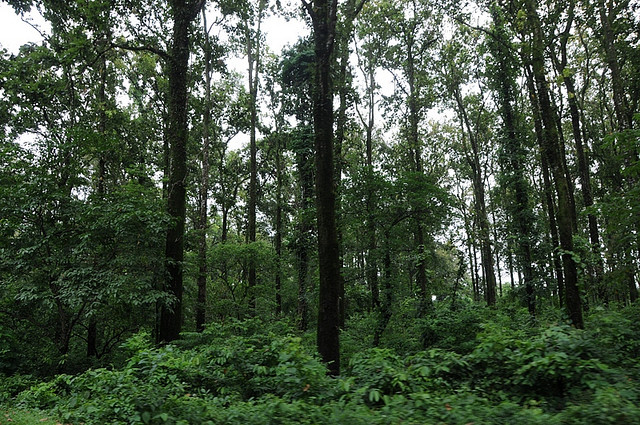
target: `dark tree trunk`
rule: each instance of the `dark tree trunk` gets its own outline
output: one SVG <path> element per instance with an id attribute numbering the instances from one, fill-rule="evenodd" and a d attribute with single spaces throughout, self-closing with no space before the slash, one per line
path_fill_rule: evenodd
<path id="1" fill-rule="evenodd" d="M 275 288 L 276 292 L 275 296 L 276 300 L 276 315 L 279 316 L 282 314 L 282 264 L 282 244 L 283 222 L 282 213 L 283 215 L 283 172 L 282 143 L 279 136 L 276 142 L 276 212 L 275 239 L 276 265 Z"/>
<path id="2" fill-rule="evenodd" d="M 347 121 L 348 94 L 349 84 L 347 80 L 348 72 L 349 49 L 348 45 L 349 41 L 348 35 L 351 31 L 351 27 L 350 23 L 346 23 L 346 28 L 342 28 L 342 37 L 340 37 L 339 50 L 338 79 L 338 92 L 339 104 L 337 112 L 336 125 L 336 131 L 334 147 L 334 156 L 335 160 L 334 169 L 334 176 L 336 191 L 336 222 L 339 253 L 340 270 L 342 271 L 344 264 L 342 216 L 342 204 L 341 200 L 342 182 L 343 148 L 342 149 Z M 339 275 L 339 283 L 340 289 L 339 304 L 340 326 L 344 329 L 345 321 L 345 293 L 344 280 L 341 272 Z"/>
<path id="3" fill-rule="evenodd" d="M 541 167 L 543 178 L 543 202 L 546 206 L 546 210 L 549 222 L 549 231 L 551 239 L 553 264 L 552 264 L 555 274 L 558 291 L 559 305 L 563 306 L 565 301 L 564 280 L 564 275 L 562 261 L 557 251 L 560 247 L 553 194 L 553 190 L 548 163 L 546 156 L 541 154 Z M 544 140 L 543 127 L 535 86 L 535 81 L 531 72 L 527 72 L 527 85 L 530 98 L 532 114 L 534 119 L 534 123 L 536 138 L 540 151 L 543 152 Z"/>
<path id="4" fill-rule="evenodd" d="M 526 4 L 529 23 L 533 32 L 532 58 L 531 56 L 533 74 L 540 108 L 540 114 L 544 129 L 543 149 L 541 153 L 546 157 L 554 177 L 556 191 L 558 198 L 558 227 L 563 261 L 566 292 L 567 310 L 574 326 L 580 329 L 584 327 L 580 294 L 578 286 L 577 266 L 572 256 L 573 252 L 573 229 L 572 214 L 569 189 L 561 154 L 560 143 L 555 123 L 553 110 L 549 95 L 544 67 L 544 43 L 541 26 L 534 0 L 527 0 Z"/>
<path id="5" fill-rule="evenodd" d="M 479 234 L 482 265 L 486 285 L 485 298 L 488 305 L 493 307 L 496 303 L 496 279 L 494 267 L 493 256 L 491 251 L 490 228 L 486 208 L 484 181 L 482 174 L 482 169 L 480 161 L 480 154 L 477 137 L 470 122 L 458 85 L 453 88 L 454 95 L 461 121 L 463 133 L 466 127 L 469 138 L 470 150 L 466 148 L 467 161 L 472 171 L 472 179 L 475 202 L 475 210 L 476 218 L 479 228 Z"/>
<path id="6" fill-rule="evenodd" d="M 107 88 L 107 66 L 106 57 L 104 54 L 100 60 L 100 66 L 99 70 L 100 80 L 100 85 L 98 91 L 99 113 L 98 131 L 102 138 L 106 138 L 107 124 L 106 104 L 107 100 L 106 92 Z M 97 341 L 98 337 L 97 322 L 94 312 L 90 312 L 89 322 L 87 328 L 87 357 L 98 357 Z M 106 193 L 105 178 L 106 180 L 106 162 L 104 153 L 101 152 L 98 161 L 98 170 L 96 191 L 99 198 L 103 200 Z M 109 45 L 109 36 L 108 34 L 102 39 L 105 46 Z"/>
<path id="7" fill-rule="evenodd" d="M 480 295 L 483 285 L 483 281 L 480 277 L 480 271 L 479 273 L 480 268 L 478 264 L 477 249 L 476 243 L 472 241 L 473 261 L 473 272 L 475 276 L 476 286 L 474 296 L 475 301 L 480 301 L 481 297 Z"/>
<path id="8" fill-rule="evenodd" d="M 422 161 L 422 147 L 419 135 L 420 108 L 418 102 L 418 93 L 416 89 L 416 81 L 415 59 L 413 49 L 415 42 L 412 37 L 408 37 L 407 44 L 406 76 L 408 81 L 409 89 L 408 96 L 409 120 L 409 145 L 410 153 L 413 158 L 414 172 L 420 175 L 424 173 Z M 414 237 L 418 258 L 416 266 L 416 284 L 419 290 L 420 300 L 418 311 L 420 318 L 432 309 L 432 304 L 431 295 L 428 289 L 425 255 L 425 242 L 423 221 L 421 217 L 422 212 L 417 211 L 414 220 Z"/>
<path id="9" fill-rule="evenodd" d="M 533 212 L 529 205 L 529 194 L 525 172 L 526 154 L 517 113 L 514 109 L 516 98 L 516 87 L 515 82 L 508 70 L 515 60 L 510 49 L 506 47 L 509 41 L 505 37 L 492 44 L 493 52 L 498 61 L 499 65 L 495 78 L 498 89 L 500 109 L 504 126 L 502 172 L 509 175 L 507 186 L 515 195 L 515 204 L 511 209 L 512 220 L 516 223 L 517 239 L 517 252 L 518 264 L 523 271 L 527 305 L 530 316 L 535 317 L 536 307 L 531 244 L 533 229 Z M 498 11 L 494 10 L 492 14 L 497 29 L 501 35 L 504 23 Z"/>
<path id="10" fill-rule="evenodd" d="M 169 85 L 168 108 L 168 139 L 170 150 L 170 170 L 168 184 L 167 212 L 171 220 L 167 233 L 165 254 L 167 271 L 165 283 L 165 290 L 173 299 L 170 305 L 162 305 L 160 315 L 160 325 L 157 337 L 158 342 L 165 343 L 178 339 L 182 326 L 182 317 L 184 236 L 186 201 L 187 151 L 188 132 L 187 119 L 187 82 L 189 51 L 189 26 L 199 12 L 202 2 L 184 2 L 173 1 L 170 6 L 173 19 L 173 31 L 170 52 L 167 65 Z"/>
<path id="11" fill-rule="evenodd" d="M 374 176 L 372 138 L 374 125 L 375 97 L 374 99 L 375 83 L 374 69 L 370 67 L 367 86 L 369 106 L 368 109 L 368 118 L 366 126 L 366 162 L 368 183 L 366 199 L 367 207 L 367 222 L 368 244 L 367 269 L 367 278 L 371 292 L 373 309 L 380 307 L 378 276 L 378 268 L 376 256 L 377 247 L 375 213 L 377 207 L 375 200 L 375 193 L 373 181 Z"/>
<path id="12" fill-rule="evenodd" d="M 317 337 L 318 350 L 323 360 L 327 364 L 331 375 L 338 375 L 340 371 L 340 346 L 339 342 L 340 324 L 339 304 L 341 288 L 339 247 L 336 220 L 336 197 L 334 180 L 333 115 L 333 93 L 331 79 L 331 59 L 335 40 L 337 0 L 315 0 L 311 4 L 302 0 L 312 20 L 315 58 L 315 66 L 313 90 L 313 109 L 316 157 L 316 201 L 318 232 L 319 298 Z"/>
<path id="13" fill-rule="evenodd" d="M 345 131 L 347 122 L 348 94 L 350 86 L 350 75 L 348 68 L 350 50 L 349 44 L 355 18 L 363 6 L 366 0 L 362 0 L 358 3 L 354 0 L 348 0 L 343 8 L 345 17 L 339 30 L 339 37 L 337 48 L 340 57 L 338 79 L 339 77 L 339 105 L 336 123 L 336 133 L 334 147 L 334 179 L 336 190 L 336 222 L 339 256 L 339 305 L 340 327 L 344 329 L 346 304 L 345 291 L 345 284 L 342 272 L 344 265 L 343 228 L 342 223 L 342 202 L 341 204 L 343 155 L 342 147 L 345 136 Z"/>
<path id="14" fill-rule="evenodd" d="M 553 59 L 558 72 L 563 76 L 563 80 L 567 94 L 572 127 L 572 132 L 575 144 L 579 175 L 584 206 L 588 208 L 594 205 L 591 187 L 591 181 L 588 162 L 583 144 L 583 132 L 581 128 L 581 116 L 578 105 L 575 84 L 572 74 L 564 72 L 567 66 L 567 45 L 574 16 L 575 1 L 569 3 L 567 23 L 563 32 L 560 36 L 560 60 L 552 49 Z M 602 279 L 604 266 L 600 250 L 600 236 L 596 216 L 588 212 L 588 230 L 592 251 L 596 261 L 595 269 L 591 268 L 591 278 L 597 294 L 606 302 L 606 292 L 602 285 Z"/>
<path id="15" fill-rule="evenodd" d="M 195 318 L 196 330 L 199 332 L 203 331 L 206 320 L 206 306 L 207 284 L 208 269 L 207 264 L 207 240 L 208 218 L 209 173 L 209 155 L 210 135 L 211 107 L 211 49 L 205 11 L 202 14 L 205 39 L 204 53 L 205 57 L 205 109 L 203 115 L 203 140 L 201 164 L 201 177 L 199 194 L 198 250 L 198 269 L 197 286 L 198 290 L 195 311 Z"/>
<path id="16" fill-rule="evenodd" d="M 250 104 L 250 175 L 248 199 L 248 242 L 253 244 L 256 240 L 256 216 L 257 194 L 257 148 L 256 141 L 257 119 L 257 100 L 260 65 L 260 44 L 262 13 L 264 6 L 264 0 L 259 0 L 257 28 L 256 34 L 251 33 L 250 24 L 246 22 L 246 41 L 248 64 L 248 77 Z M 256 258 L 252 253 L 248 265 L 249 308 L 252 314 L 255 314 L 256 302 L 256 286 L 257 282 L 256 269 Z M 255 34 L 256 41 L 254 45 L 253 37 Z"/>
<path id="17" fill-rule="evenodd" d="M 313 195 L 313 165 L 310 157 L 312 149 L 305 140 L 297 153 L 297 167 L 299 176 L 300 194 L 300 198 L 299 202 L 301 213 L 298 226 L 298 235 L 296 247 L 297 261 L 298 287 L 298 307 L 299 329 L 305 331 L 308 327 L 309 316 L 308 299 L 308 291 L 310 286 L 309 279 L 310 257 L 309 253 L 311 246 L 311 234 L 313 230 L 310 214 Z"/>
<path id="18" fill-rule="evenodd" d="M 381 338 L 391 318 L 392 314 L 391 308 L 393 292 L 391 282 L 392 277 L 391 268 L 391 258 L 390 237 L 389 230 L 386 230 L 384 234 L 384 259 L 383 263 L 384 275 L 383 299 L 380 308 L 380 317 L 379 322 L 374 332 L 373 346 L 375 347 L 379 346 Z"/>
<path id="19" fill-rule="evenodd" d="M 602 36 L 601 41 L 605 56 L 605 60 L 610 71 L 615 114 L 617 122 L 617 128 L 620 130 L 627 129 L 632 127 L 632 115 L 629 111 L 625 94 L 624 84 L 618 58 L 618 53 L 615 44 L 615 35 L 612 26 L 612 11 L 608 10 L 604 0 L 598 0 L 598 12 L 600 19 L 602 30 Z"/>

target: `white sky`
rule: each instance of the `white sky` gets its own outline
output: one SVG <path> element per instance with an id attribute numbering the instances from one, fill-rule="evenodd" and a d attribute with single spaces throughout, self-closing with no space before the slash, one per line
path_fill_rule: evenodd
<path id="1" fill-rule="evenodd" d="M 7 50 L 11 53 L 17 53 L 20 46 L 30 42 L 38 43 L 42 41 L 40 34 L 36 30 L 26 23 L 22 21 L 20 17 L 14 13 L 13 8 L 4 2 L 0 2 L 0 47 Z M 32 23 L 37 22 L 44 24 L 43 18 L 36 12 L 24 17 L 33 19 Z"/>

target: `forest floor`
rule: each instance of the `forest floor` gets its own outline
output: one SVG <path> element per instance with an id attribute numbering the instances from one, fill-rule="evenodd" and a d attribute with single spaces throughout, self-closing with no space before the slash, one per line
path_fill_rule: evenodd
<path id="1" fill-rule="evenodd" d="M 418 320 L 401 314 L 385 333 L 384 348 L 369 347 L 377 316 L 367 315 L 351 319 L 342 337 L 344 363 L 341 377 L 331 378 L 313 350 L 313 334 L 299 334 L 291 324 L 282 321 L 266 322 L 255 319 L 228 322 L 207 328 L 203 333 L 186 333 L 174 344 L 157 349 L 146 332 L 137 334 L 122 345 L 122 362 L 72 375 L 60 374 L 43 380 L 16 374 L 0 381 L 0 424 L 247 424 L 517 424 L 640 424 L 640 308 L 633 306 L 620 309 L 595 309 L 588 315 L 585 330 L 577 330 L 557 319 L 531 324 L 522 309 L 489 310 L 476 307 L 463 308 L 455 312 L 439 310 L 434 317 Z"/>

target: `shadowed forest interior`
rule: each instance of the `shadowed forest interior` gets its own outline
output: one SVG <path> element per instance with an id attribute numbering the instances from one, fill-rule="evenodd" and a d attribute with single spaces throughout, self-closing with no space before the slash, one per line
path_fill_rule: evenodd
<path id="1" fill-rule="evenodd" d="M 4 2 L 42 37 L 13 51 L 0 50 L 0 423 L 148 424 L 640 424 L 640 308 L 637 300 L 640 265 L 640 6 L 639 0 L 471 0 L 464 2 L 425 0 L 177 0 L 140 2 L 136 0 L 13 0 Z M 288 43 L 274 50 L 273 35 L 291 31 Z"/>

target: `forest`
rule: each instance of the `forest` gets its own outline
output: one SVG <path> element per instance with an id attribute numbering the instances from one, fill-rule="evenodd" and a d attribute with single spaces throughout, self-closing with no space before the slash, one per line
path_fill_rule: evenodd
<path id="1" fill-rule="evenodd" d="M 13 52 L 0 48 L 0 425 L 48 424 L 405 424 L 640 424 L 640 107 L 640 0 L 122 0 L 4 0 L 42 38 Z M 300 23 L 281 50 L 268 41 L 281 22 Z"/>

